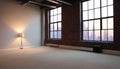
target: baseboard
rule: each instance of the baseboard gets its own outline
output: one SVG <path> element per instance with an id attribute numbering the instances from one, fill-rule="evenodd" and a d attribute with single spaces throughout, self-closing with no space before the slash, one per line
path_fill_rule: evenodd
<path id="1" fill-rule="evenodd" d="M 61 48 L 68 49 L 81 50 L 87 51 L 91 51 L 92 53 L 93 49 L 94 48 L 81 47 L 75 46 L 63 45 L 58 46 Z M 102 53 L 107 54 L 116 55 L 120 56 L 120 51 L 111 50 L 103 49 Z"/>
<path id="2" fill-rule="evenodd" d="M 7 48 L 5 49 L 0 49 L 0 51 L 5 50 L 9 50 L 20 49 L 18 48 Z"/>
<path id="3" fill-rule="evenodd" d="M 61 48 L 68 49 L 81 50 L 88 51 L 92 51 L 92 48 L 81 47 L 75 46 L 63 45 L 58 46 Z"/>
<path id="4" fill-rule="evenodd" d="M 39 47 L 41 46 L 25 46 L 22 48 L 34 48 Z"/>
<path id="5" fill-rule="evenodd" d="M 46 46 L 58 47 L 60 46 L 57 44 L 53 44 L 47 43 Z"/>
<path id="6" fill-rule="evenodd" d="M 107 54 L 116 55 L 120 56 L 120 51 L 111 50 L 103 49 L 103 53 Z"/>
<path id="7" fill-rule="evenodd" d="M 41 47 L 39 46 L 24 46 L 23 49 L 26 48 L 30 48 Z M 4 49 L 0 49 L 1 50 L 10 50 L 21 49 L 19 48 L 8 48 Z"/>

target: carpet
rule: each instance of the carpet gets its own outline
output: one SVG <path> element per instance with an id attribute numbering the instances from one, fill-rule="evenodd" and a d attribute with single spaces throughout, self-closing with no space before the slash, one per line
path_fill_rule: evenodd
<path id="1" fill-rule="evenodd" d="M 21 49 L 5 50 L 0 50 L 0 69 L 120 69 L 120 56 L 111 55 L 105 54 L 95 53 L 82 51 L 72 50 L 62 49 L 50 47 L 40 47 L 38 48 L 29 48 Z"/>

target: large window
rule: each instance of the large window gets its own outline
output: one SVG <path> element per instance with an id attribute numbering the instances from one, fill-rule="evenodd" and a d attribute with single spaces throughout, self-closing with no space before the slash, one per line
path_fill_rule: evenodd
<path id="1" fill-rule="evenodd" d="M 61 13 L 61 9 L 62 10 L 60 6 L 59 8 L 51 9 L 49 15 L 49 39 L 61 39 L 61 25 L 62 27 L 61 23 L 62 25 L 61 19 L 62 21 L 61 15 L 62 17 Z"/>
<path id="2" fill-rule="evenodd" d="M 113 41 L 114 39 L 113 35 L 114 36 L 113 32 L 114 34 L 114 24 L 113 20 L 114 22 L 113 15 L 113 0 L 88 0 L 90 1 L 82 2 L 82 28 L 83 34 L 82 32 L 83 40 L 92 41 Z"/>

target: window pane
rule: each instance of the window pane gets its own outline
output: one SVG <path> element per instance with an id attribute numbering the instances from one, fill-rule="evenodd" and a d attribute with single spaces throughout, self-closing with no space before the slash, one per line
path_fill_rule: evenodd
<path id="1" fill-rule="evenodd" d="M 61 14 L 58 15 L 58 20 L 56 21 L 61 21 Z"/>
<path id="2" fill-rule="evenodd" d="M 89 21 L 89 30 L 93 30 L 93 21 Z"/>
<path id="3" fill-rule="evenodd" d="M 108 30 L 108 41 L 113 41 L 113 30 Z"/>
<path id="4" fill-rule="evenodd" d="M 53 24 L 50 24 L 50 31 L 53 31 Z"/>
<path id="5" fill-rule="evenodd" d="M 102 30 L 102 41 L 107 41 L 107 30 Z"/>
<path id="6" fill-rule="evenodd" d="M 93 19 L 94 18 L 93 11 L 94 10 L 89 10 L 89 19 Z"/>
<path id="7" fill-rule="evenodd" d="M 54 9 L 54 15 L 58 14 L 57 13 L 57 9 Z"/>
<path id="8" fill-rule="evenodd" d="M 113 16 L 113 6 L 108 6 L 108 16 Z"/>
<path id="9" fill-rule="evenodd" d="M 88 21 L 84 21 L 86 22 L 83 22 L 83 30 L 88 30 Z"/>
<path id="10" fill-rule="evenodd" d="M 61 7 L 59 7 L 58 10 L 58 14 L 62 13 L 61 12 Z"/>
<path id="11" fill-rule="evenodd" d="M 89 9 L 93 9 L 93 0 L 90 0 L 89 3 Z"/>
<path id="12" fill-rule="evenodd" d="M 96 20 L 95 19 L 94 24 L 95 28 L 94 26 L 95 30 L 97 29 L 100 29 L 100 20 Z"/>
<path id="13" fill-rule="evenodd" d="M 113 35 L 114 36 L 113 32 L 114 32 L 113 28 L 114 30 L 114 20 L 112 16 L 114 16 L 113 0 L 89 0 L 85 2 L 83 2 L 83 8 L 82 6 L 83 10 L 83 18 L 82 16 L 83 20 L 83 40 L 89 40 L 104 41 L 112 41 L 114 40 L 113 37 L 114 39 Z"/>
<path id="14" fill-rule="evenodd" d="M 55 12 L 52 10 L 50 10 L 50 15 L 55 15 L 53 13 Z"/>
<path id="15" fill-rule="evenodd" d="M 54 22 L 55 22 L 59 21 L 57 19 L 57 15 L 55 15 L 54 18 Z"/>
<path id="16" fill-rule="evenodd" d="M 112 5 L 113 4 L 113 0 L 108 0 L 108 5 Z"/>
<path id="17" fill-rule="evenodd" d="M 61 30 L 61 23 L 62 22 L 58 23 L 58 30 Z"/>
<path id="18" fill-rule="evenodd" d="M 102 0 L 102 6 L 107 6 L 107 0 Z"/>
<path id="19" fill-rule="evenodd" d="M 54 21 L 53 17 L 55 16 L 51 16 L 50 18 L 50 22 L 53 22 Z"/>
<path id="20" fill-rule="evenodd" d="M 54 30 L 57 30 L 57 23 L 54 23 Z"/>
<path id="21" fill-rule="evenodd" d="M 58 38 L 61 38 L 61 31 L 58 31 Z"/>
<path id="22" fill-rule="evenodd" d="M 57 31 L 54 31 L 54 38 L 55 38 L 59 37 L 57 35 Z"/>
<path id="23" fill-rule="evenodd" d="M 93 35 L 94 37 L 93 32 L 93 31 L 89 31 L 89 40 L 93 40 Z"/>
<path id="24" fill-rule="evenodd" d="M 100 38 L 100 30 L 96 30 L 98 31 L 95 31 L 95 40 L 98 40 L 99 42 Z"/>
<path id="25" fill-rule="evenodd" d="M 88 18 L 88 13 L 89 12 L 85 11 L 83 13 L 83 20 L 87 20 Z"/>
<path id="26" fill-rule="evenodd" d="M 88 31 L 83 31 L 83 40 L 88 40 Z"/>
<path id="27" fill-rule="evenodd" d="M 113 29 L 113 18 L 108 18 L 108 29 Z"/>
<path id="28" fill-rule="evenodd" d="M 52 32 L 50 32 L 50 37 L 51 39 L 55 37 L 53 37 L 54 35 L 54 33 Z"/>
<path id="29" fill-rule="evenodd" d="M 107 17 L 107 7 L 103 7 L 102 10 L 102 17 Z"/>
<path id="30" fill-rule="evenodd" d="M 61 38 L 61 17 L 62 13 L 61 15 L 62 11 L 61 12 L 62 8 L 60 7 L 58 8 L 57 8 L 50 10 L 50 14 L 49 17 L 50 15 L 49 22 L 50 20 L 49 24 L 50 22 L 49 27 L 49 37 L 50 39 L 54 39 L 55 38 L 56 39 Z"/>
<path id="31" fill-rule="evenodd" d="M 107 29 L 107 19 L 102 19 L 102 29 Z"/>
<path id="32" fill-rule="evenodd" d="M 100 7 L 100 0 L 94 0 L 95 6 L 95 8 Z"/>
<path id="33" fill-rule="evenodd" d="M 87 9 L 88 3 L 89 2 L 83 2 L 83 6 L 82 4 L 83 8 L 83 10 L 87 10 L 88 8 Z"/>
<path id="34" fill-rule="evenodd" d="M 100 18 L 100 7 L 99 9 L 95 9 L 95 18 Z"/>

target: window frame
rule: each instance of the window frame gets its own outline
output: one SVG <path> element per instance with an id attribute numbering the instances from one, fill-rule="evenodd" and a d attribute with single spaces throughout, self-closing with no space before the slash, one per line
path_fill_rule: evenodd
<path id="1" fill-rule="evenodd" d="M 109 43 L 110 42 L 111 43 L 111 42 L 114 42 L 114 22 L 113 22 L 113 28 L 112 29 L 107 28 L 107 29 L 102 29 L 103 25 L 102 25 L 102 21 L 103 19 L 107 19 L 108 20 L 109 18 L 113 18 L 113 21 L 114 21 L 114 0 L 113 0 L 113 4 L 110 5 L 102 6 L 102 0 L 100 0 L 100 7 L 94 8 L 94 4 L 93 4 L 93 8 L 91 9 L 88 8 L 88 3 L 87 3 L 87 10 L 83 10 L 83 2 L 87 2 L 87 1 L 82 1 L 80 5 L 81 6 L 80 14 L 81 14 L 81 37 L 83 37 L 81 39 L 83 42 L 101 42 L 104 43 L 105 42 L 105 43 Z M 90 21 L 100 20 L 100 40 L 95 40 L 95 33 L 94 33 L 96 31 L 96 29 L 91 30 L 93 31 L 93 40 L 89 40 L 89 34 L 87 36 L 88 37 L 88 40 L 84 40 L 84 36 L 83 36 L 83 33 L 85 30 L 83 30 L 83 22 L 88 21 L 89 22 Z M 100 9 L 100 17 L 99 18 L 95 18 L 95 15 L 93 16 L 94 18 L 93 19 L 89 19 L 89 16 L 88 16 L 88 19 L 85 20 L 83 20 L 83 12 L 86 11 L 88 14 L 89 15 L 89 10 L 93 10 L 93 14 L 95 14 L 95 11 L 96 9 Z M 103 36 L 102 36 L 102 30 L 107 30 L 107 41 L 104 41 L 102 39 Z M 113 41 L 110 41 L 108 40 L 109 35 L 108 35 L 108 31 L 111 30 L 113 31 Z M 107 7 L 107 17 L 102 17 L 102 8 Z M 113 16 L 108 16 L 108 14 L 109 12 L 108 12 L 108 7 L 112 6 L 113 7 Z M 88 32 L 91 31 L 89 29 L 85 31 L 88 31 Z M 93 22 L 93 24 L 96 24 Z M 108 22 L 107 23 L 108 24 Z M 94 2 L 93 2 L 94 3 Z M 89 24 L 89 23 L 88 23 Z M 94 25 L 95 26 L 95 25 Z"/>
<path id="2" fill-rule="evenodd" d="M 62 7 L 57 7 L 57 8 L 51 9 L 49 10 L 48 15 L 48 39 L 53 40 L 61 40 L 62 39 Z M 59 21 L 58 22 L 58 18 L 56 22 L 51 22 L 51 17 L 52 15 L 52 17 L 57 16 L 57 19 L 60 14 L 61 16 L 61 20 Z M 50 13 L 51 10 L 54 10 L 59 8 L 61 8 L 61 13 L 58 13 L 58 10 L 57 13 L 58 14 L 55 14 L 51 15 Z M 58 29 L 56 30 L 54 29 L 54 26 L 52 31 L 51 30 L 51 23 L 52 25 L 53 23 L 53 27 L 55 24 L 57 24 L 56 28 Z M 59 31 L 59 28 L 58 24 L 59 24 L 61 24 L 61 27 Z M 51 39 L 51 32 L 52 32 L 53 32 L 53 37 Z M 57 36 L 59 35 L 58 32 L 61 32 L 60 37 Z M 55 33 L 55 31 L 57 34 L 56 38 L 54 33 Z"/>

